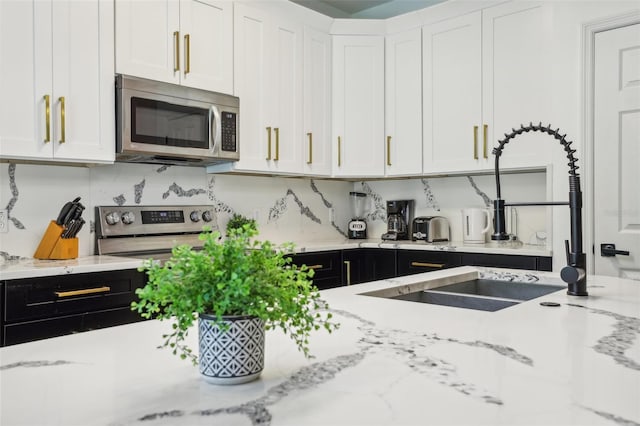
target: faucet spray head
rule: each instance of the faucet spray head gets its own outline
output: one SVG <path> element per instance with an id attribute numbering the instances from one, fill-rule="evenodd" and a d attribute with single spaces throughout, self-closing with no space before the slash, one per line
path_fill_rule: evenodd
<path id="1" fill-rule="evenodd" d="M 494 213 L 493 218 L 494 232 L 491 236 L 491 240 L 500 241 L 508 240 L 509 236 L 506 232 L 505 207 L 505 201 L 501 199 L 497 199 L 493 201 L 494 205 Z"/>

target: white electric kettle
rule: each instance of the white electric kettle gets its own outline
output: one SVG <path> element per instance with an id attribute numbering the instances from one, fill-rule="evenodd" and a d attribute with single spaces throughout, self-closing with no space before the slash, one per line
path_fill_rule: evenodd
<path id="1" fill-rule="evenodd" d="M 490 210 L 479 208 L 467 208 L 462 209 L 463 241 L 465 243 L 486 243 L 486 235 L 490 232 L 492 223 Z"/>

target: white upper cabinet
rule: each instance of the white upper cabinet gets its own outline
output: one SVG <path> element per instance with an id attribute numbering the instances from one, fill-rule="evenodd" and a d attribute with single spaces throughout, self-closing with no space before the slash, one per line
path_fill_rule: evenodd
<path id="1" fill-rule="evenodd" d="M 424 172 L 472 171 L 492 168 L 494 164 L 493 148 L 512 128 L 524 123 L 552 120 L 549 86 L 551 68 L 544 56 L 548 46 L 550 30 L 549 7 L 542 2 L 513 2 L 500 5 L 427 26 L 423 28 L 424 104 Z M 532 142 L 534 135 L 523 135 L 506 147 L 500 161 L 501 167 L 519 167 L 544 166 L 549 160 L 548 141 Z"/>
<path id="2" fill-rule="evenodd" d="M 385 42 L 386 46 L 385 55 L 385 126 L 386 130 L 385 153 L 385 172 L 386 176 L 413 175 L 422 174 L 422 59 L 422 43 L 420 27 L 403 33 L 387 36 Z"/>
<path id="3" fill-rule="evenodd" d="M 3 99 L 0 105 L 0 158 L 12 160 L 50 160 L 70 162 L 109 163 L 114 161 L 115 154 L 113 64 L 114 43 L 113 22 L 113 3 L 108 1 L 89 0 L 81 2 L 75 1 L 0 2 L 0 90 Z"/>
<path id="4" fill-rule="evenodd" d="M 423 58 L 424 108 L 423 122 L 424 128 L 423 165 L 424 173 L 483 169 L 486 165 L 489 154 L 488 142 L 483 137 L 482 114 L 482 77 L 481 12 L 476 12 L 428 26 L 423 28 Z"/>
<path id="5" fill-rule="evenodd" d="M 335 176 L 379 177 L 384 175 L 384 149 L 385 145 L 384 128 L 384 36 L 360 36 L 333 36 L 333 93 L 332 97 L 333 109 L 333 172 Z"/>
<path id="6" fill-rule="evenodd" d="M 554 65 L 548 56 L 552 43 L 551 38 L 552 12 L 550 2 L 513 2 L 483 10 L 483 123 L 488 126 L 488 138 L 490 142 L 490 151 L 511 129 L 530 122 L 556 125 L 553 115 L 551 84 Z M 550 163 L 552 155 L 561 152 L 561 147 L 552 137 L 538 133 L 521 134 L 506 145 L 500 160 L 500 167 L 517 167 L 542 166 Z M 494 165 L 494 156 L 490 153 L 491 164 Z"/>
<path id="7" fill-rule="evenodd" d="M 235 93 L 240 99 L 240 160 L 235 163 L 209 167 L 210 172 L 231 170 L 247 172 L 268 173 L 299 174 L 302 169 L 303 123 L 302 100 L 303 29 L 301 25 L 259 8 L 255 8 L 242 4 L 236 4 L 234 12 L 235 76 Z"/>
<path id="8" fill-rule="evenodd" d="M 116 0 L 116 72 L 156 80 L 225 93 L 233 93 L 233 3 L 225 0 L 160 0 L 150 1 L 128 0 Z"/>
<path id="9" fill-rule="evenodd" d="M 303 129 L 305 140 L 303 151 L 303 173 L 311 175 L 322 175 L 327 176 L 331 174 L 331 37 L 327 34 L 305 26 L 304 33 L 304 89 L 303 100 L 304 124 Z"/>

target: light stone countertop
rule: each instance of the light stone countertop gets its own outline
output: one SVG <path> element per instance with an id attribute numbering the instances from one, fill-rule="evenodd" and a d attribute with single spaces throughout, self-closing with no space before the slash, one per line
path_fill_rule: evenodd
<path id="1" fill-rule="evenodd" d="M 515 244 L 510 242 L 500 243 L 472 244 L 465 244 L 461 242 L 433 243 L 402 241 L 383 241 L 379 239 L 355 240 L 344 239 L 340 240 L 309 242 L 298 242 L 295 247 L 296 253 L 309 253 L 321 251 L 363 248 L 378 248 L 416 250 L 449 251 L 476 253 L 521 255 L 536 256 L 551 256 L 551 251 L 542 246 Z M 62 260 L 43 260 L 28 258 L 0 262 L 0 281 L 5 280 L 93 272 L 98 272 L 114 270 L 135 269 L 142 265 L 143 259 L 114 256 L 99 256 L 84 256 L 76 259 Z"/>
<path id="2" fill-rule="evenodd" d="M 640 282 L 600 276 L 588 276 L 589 297 L 571 297 L 563 290 L 492 313 L 367 296 L 360 293 L 383 290 L 402 292 L 427 280 L 451 280 L 459 274 L 476 274 L 486 277 L 528 282 L 561 283 L 556 273 L 463 267 L 322 291 L 341 329 L 331 334 L 319 330 L 311 336 L 311 351 L 316 357 L 308 361 L 296 350 L 295 345 L 276 330 L 267 332 L 265 368 L 259 381 L 228 387 L 209 384 L 200 378 L 197 368 L 160 348 L 161 334 L 170 330 L 170 322 L 148 321 L 0 348 L 0 423 L 4 425 L 189 425 L 198 424 L 243 425 L 404 425 L 450 424 L 640 425 Z M 541 307 L 541 300 L 560 303 L 558 307 Z M 192 331 L 189 342 L 195 344 L 197 332 Z"/>

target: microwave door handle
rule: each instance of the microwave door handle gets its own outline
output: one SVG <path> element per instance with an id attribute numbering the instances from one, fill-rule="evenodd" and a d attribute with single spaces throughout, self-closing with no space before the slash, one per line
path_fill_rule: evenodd
<path id="1" fill-rule="evenodd" d="M 211 150 L 215 152 L 216 145 L 221 137 L 221 122 L 220 113 L 216 105 L 211 105 L 209 115 L 209 120 L 211 128 L 210 139 L 211 137 L 212 146 Z"/>

